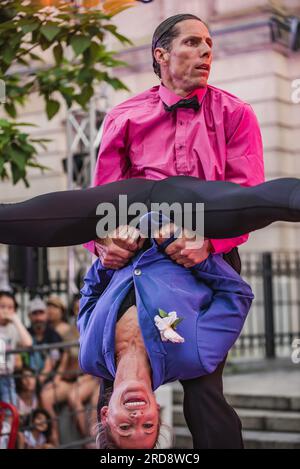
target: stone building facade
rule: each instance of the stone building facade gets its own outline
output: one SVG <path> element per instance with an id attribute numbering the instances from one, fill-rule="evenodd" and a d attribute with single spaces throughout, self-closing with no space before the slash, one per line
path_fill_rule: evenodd
<path id="1" fill-rule="evenodd" d="M 154 0 L 151 4 L 142 4 L 123 12 L 115 17 L 115 22 L 123 34 L 131 38 L 133 46 L 121 49 L 119 44 L 110 43 L 114 49 L 119 51 L 120 58 L 128 63 L 127 67 L 119 68 L 114 72 L 130 87 L 130 92 L 116 92 L 107 89 L 107 105 L 109 109 L 126 98 L 158 83 L 158 78 L 153 74 L 150 47 L 152 34 L 157 24 L 173 14 L 189 12 L 199 16 L 209 23 L 214 39 L 215 46 L 213 67 L 210 79 L 211 84 L 226 90 L 251 104 L 257 114 L 263 136 L 266 174 L 267 179 L 300 175 L 300 100 L 292 99 L 297 95 L 296 84 L 300 77 L 300 51 L 294 53 L 287 46 L 271 40 L 271 31 L 269 21 L 275 11 L 300 16 L 300 0 L 247 0 L 233 0 L 229 2 L 225 0 Z M 39 126 L 33 134 L 53 139 L 47 150 L 39 155 L 40 161 L 52 169 L 42 175 L 37 171 L 31 171 L 30 176 L 31 188 L 27 189 L 21 184 L 13 186 L 9 183 L 1 183 L 1 202 L 13 202 L 49 191 L 62 190 L 67 187 L 67 179 L 62 170 L 62 159 L 66 157 L 67 148 L 66 127 L 66 109 L 62 106 L 60 112 L 52 121 L 48 122 L 40 99 L 35 95 L 28 106 L 22 113 L 22 121 L 34 122 Z M 299 246 L 300 233 L 298 224 L 277 223 L 259 232 L 252 234 L 248 243 L 241 248 L 242 251 L 288 250 L 297 250 Z M 66 271 L 67 249 L 50 249 L 50 260 L 52 272 L 58 269 Z M 6 252 L 3 246 L 0 252 Z"/>

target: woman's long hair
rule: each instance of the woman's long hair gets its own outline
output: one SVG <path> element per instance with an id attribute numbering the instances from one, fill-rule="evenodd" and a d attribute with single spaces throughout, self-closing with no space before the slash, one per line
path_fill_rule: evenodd
<path id="1" fill-rule="evenodd" d="M 113 382 L 105 379 L 101 379 L 101 383 L 99 389 L 99 394 L 97 406 L 97 413 L 96 436 L 96 444 L 99 449 L 118 449 L 112 437 L 110 429 L 108 425 L 103 425 L 101 421 L 101 411 L 104 406 L 108 406 L 111 396 L 113 392 Z"/>

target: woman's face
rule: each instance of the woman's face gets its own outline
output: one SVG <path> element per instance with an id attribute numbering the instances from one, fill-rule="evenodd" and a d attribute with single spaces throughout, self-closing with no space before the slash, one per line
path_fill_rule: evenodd
<path id="1" fill-rule="evenodd" d="M 34 392 L 36 388 L 36 378 L 32 372 L 30 371 L 24 371 L 22 375 L 22 389 L 25 391 L 29 391 Z"/>
<path id="2" fill-rule="evenodd" d="M 63 321 L 62 320 L 62 316 L 63 316 L 61 308 L 51 304 L 48 304 L 47 306 L 47 310 L 48 320 L 51 322 L 55 322 L 55 323 Z"/>
<path id="3" fill-rule="evenodd" d="M 0 297 L 0 325 L 3 326 L 7 325 L 10 321 L 10 320 L 15 313 L 15 304 L 12 298 L 4 295 Z"/>
<path id="4" fill-rule="evenodd" d="M 103 425 L 108 425 L 115 443 L 119 448 L 130 449 L 150 449 L 154 447 L 157 440 L 159 429 L 159 406 L 156 401 L 154 393 L 139 382 L 131 382 L 115 388 L 112 395 L 108 406 L 103 407 L 101 411 L 101 420 Z"/>

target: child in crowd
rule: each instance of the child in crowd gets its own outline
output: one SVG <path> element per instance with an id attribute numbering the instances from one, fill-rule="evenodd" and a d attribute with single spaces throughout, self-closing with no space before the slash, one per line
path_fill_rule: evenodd
<path id="1" fill-rule="evenodd" d="M 6 291 L 0 291 L 0 348 L 1 352 L 0 361 L 0 401 L 16 405 L 16 393 L 13 375 L 15 364 L 15 355 L 7 353 L 11 350 L 15 349 L 17 346 L 26 347 L 32 346 L 32 338 L 24 326 L 16 313 L 17 307 L 17 303 L 13 294 Z"/>
<path id="2" fill-rule="evenodd" d="M 50 449 L 54 448 L 50 441 L 50 437 L 52 429 L 51 422 L 51 418 L 47 411 L 43 409 L 38 408 L 33 411 L 31 415 L 29 415 L 27 419 L 26 424 L 27 429 L 25 429 L 23 433 L 19 433 L 18 437 L 18 449 Z"/>
<path id="3" fill-rule="evenodd" d="M 38 403 L 37 386 L 37 378 L 34 371 L 30 367 L 24 366 L 18 373 L 15 379 L 16 388 L 17 396 L 17 408 L 21 419 L 21 423 L 23 423 L 26 417 L 34 410 L 39 407 Z"/>

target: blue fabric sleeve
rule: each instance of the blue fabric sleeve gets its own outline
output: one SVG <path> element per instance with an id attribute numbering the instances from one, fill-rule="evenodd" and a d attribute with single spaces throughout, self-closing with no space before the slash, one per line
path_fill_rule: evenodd
<path id="1" fill-rule="evenodd" d="M 198 279 L 203 282 L 212 289 L 213 293 L 212 301 L 206 310 L 200 313 L 197 323 L 197 340 L 199 357 L 207 373 L 212 373 L 216 368 L 225 358 L 228 352 L 234 344 L 240 334 L 249 311 L 254 297 L 251 288 L 233 268 L 220 255 L 210 256 L 204 261 L 191 269 Z"/>
<path id="2" fill-rule="evenodd" d="M 254 296 L 251 287 L 223 258 L 221 254 L 210 254 L 208 258 L 204 261 L 191 268 L 191 270 L 195 276 L 216 292 L 221 291 L 231 294 L 238 294 L 249 297 L 253 300 Z"/>
<path id="3" fill-rule="evenodd" d="M 111 269 L 107 269 L 102 266 L 101 261 L 97 259 L 92 266 L 86 275 L 84 279 L 84 285 L 80 292 L 81 293 L 79 315 L 78 314 L 77 324 L 80 334 L 83 332 L 91 314 L 97 302 L 109 284 L 112 277 L 115 271 Z"/>

